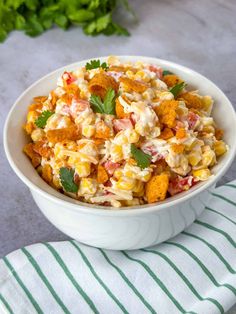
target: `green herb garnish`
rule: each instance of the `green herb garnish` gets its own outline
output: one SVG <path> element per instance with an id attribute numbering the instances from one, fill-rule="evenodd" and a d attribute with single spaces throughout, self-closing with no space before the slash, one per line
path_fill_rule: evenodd
<path id="1" fill-rule="evenodd" d="M 115 115 L 115 92 L 113 89 L 109 88 L 106 94 L 103 103 L 100 97 L 94 94 L 91 95 L 90 100 L 91 106 L 94 112 L 105 114 Z"/>
<path id="2" fill-rule="evenodd" d="M 92 60 L 88 63 L 86 63 L 86 70 L 97 69 L 95 68 L 100 68 L 100 67 L 106 70 L 107 68 L 108 70 L 108 66 L 106 62 L 100 63 L 100 60 Z"/>
<path id="3" fill-rule="evenodd" d="M 61 167 L 59 172 L 60 178 L 61 183 L 65 191 L 68 192 L 76 193 L 78 190 L 78 186 L 75 184 L 74 179 L 74 171 L 73 169 L 69 169 L 65 167 Z"/>
<path id="4" fill-rule="evenodd" d="M 46 125 L 48 118 L 52 116 L 55 113 L 47 110 L 45 111 L 43 111 L 40 116 L 36 119 L 35 124 L 36 126 L 40 128 L 44 128 Z"/>
<path id="5" fill-rule="evenodd" d="M 0 42 L 3 42 L 11 31 L 16 30 L 24 31 L 28 35 L 33 37 L 41 34 L 55 25 L 65 30 L 74 25 L 82 27 L 85 34 L 95 36 L 100 34 L 109 35 L 128 35 L 128 31 L 118 24 L 114 23 L 114 15 L 113 13 L 120 5 L 122 3 L 125 11 L 130 13 L 134 17 L 132 10 L 129 6 L 127 0 L 117 1 L 119 0 L 70 0 L 72 1 L 60 0 L 0 0 Z"/>
<path id="6" fill-rule="evenodd" d="M 175 99 L 178 95 L 183 89 L 186 85 L 185 82 L 180 82 L 182 83 L 177 84 L 171 88 L 170 88 L 169 92 L 171 92 L 174 96 Z"/>
<path id="7" fill-rule="evenodd" d="M 143 169 L 147 168 L 150 164 L 151 162 L 152 156 L 143 152 L 143 151 L 139 149 L 133 144 L 131 144 L 131 153 L 136 161 L 138 166 L 142 169 Z"/>
<path id="8" fill-rule="evenodd" d="M 167 70 L 163 70 L 162 76 L 163 74 L 163 76 L 168 75 L 173 75 L 173 73 L 171 71 Z"/>

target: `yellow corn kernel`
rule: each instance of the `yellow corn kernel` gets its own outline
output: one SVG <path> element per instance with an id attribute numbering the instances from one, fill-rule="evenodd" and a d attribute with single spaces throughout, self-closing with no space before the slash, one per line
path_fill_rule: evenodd
<path id="1" fill-rule="evenodd" d="M 89 194 L 94 195 L 96 192 L 97 188 L 97 184 L 95 179 L 89 178 L 82 178 L 80 182 L 78 193 L 79 196 L 86 195 L 84 194 Z"/>
<path id="2" fill-rule="evenodd" d="M 111 150 L 110 152 L 112 161 L 115 162 L 117 162 L 123 159 L 123 153 L 122 146 L 120 145 L 114 144 L 111 146 Z"/>
<path id="3" fill-rule="evenodd" d="M 39 113 L 35 111 L 29 111 L 27 115 L 27 122 L 29 123 L 30 122 L 34 123 L 37 118 L 39 117 Z"/>
<path id="4" fill-rule="evenodd" d="M 142 177 L 142 181 L 145 182 L 149 181 L 151 177 L 152 173 L 151 172 L 147 174 Z"/>
<path id="5" fill-rule="evenodd" d="M 196 152 L 191 152 L 188 156 L 188 162 L 189 162 L 191 166 L 196 166 L 201 160 L 201 154 L 200 154 Z"/>
<path id="6" fill-rule="evenodd" d="M 31 134 L 31 137 L 34 142 L 39 141 L 41 141 L 45 135 L 45 134 L 44 130 L 38 128 L 34 130 L 33 130 Z"/>
<path id="7" fill-rule="evenodd" d="M 143 190 L 144 192 L 144 183 L 141 181 L 137 180 L 135 185 L 133 189 L 133 192 L 138 193 L 142 192 Z"/>
<path id="8" fill-rule="evenodd" d="M 207 125 L 203 127 L 202 132 L 210 133 L 215 134 L 215 128 L 211 125 Z"/>
<path id="9" fill-rule="evenodd" d="M 91 170 L 91 164 L 88 162 L 78 162 L 80 163 L 76 163 L 75 168 L 76 172 L 79 176 L 80 177 L 86 177 L 90 174 Z"/>
<path id="10" fill-rule="evenodd" d="M 95 133 L 95 131 L 96 129 L 94 125 L 86 125 L 82 127 L 82 135 L 88 138 L 92 137 Z"/>
<path id="11" fill-rule="evenodd" d="M 122 170 L 118 169 L 116 169 L 113 175 L 115 178 L 120 179 L 123 175 L 123 174 Z"/>
<path id="12" fill-rule="evenodd" d="M 137 143 L 139 140 L 140 136 L 135 130 L 131 130 L 129 138 L 129 143 Z"/>
<path id="13" fill-rule="evenodd" d="M 217 157 L 223 155 L 225 152 L 226 154 L 227 148 L 227 147 L 225 143 L 221 140 L 220 141 L 216 141 L 214 144 L 214 150 Z"/>
<path id="14" fill-rule="evenodd" d="M 215 154 L 214 151 L 210 150 L 206 150 L 208 151 L 203 152 L 202 157 L 202 162 L 203 166 L 207 167 L 209 166 L 213 166 L 215 164 L 216 160 Z"/>
<path id="15" fill-rule="evenodd" d="M 139 80 L 141 79 L 143 81 L 148 82 L 150 81 L 150 77 L 146 72 L 139 70 L 141 71 L 136 72 L 135 77 L 135 79 Z"/>
<path id="16" fill-rule="evenodd" d="M 128 191 L 133 190 L 134 186 L 135 188 L 136 180 L 129 178 L 125 177 L 121 177 L 116 184 L 117 188 L 119 188 L 119 189 Z"/>
<path id="17" fill-rule="evenodd" d="M 133 72 L 129 70 L 128 71 L 127 69 L 126 74 L 128 77 L 128 78 L 133 79 L 134 79 L 135 76 Z"/>
<path id="18" fill-rule="evenodd" d="M 211 173 L 209 169 L 207 168 L 205 169 L 193 170 L 192 173 L 194 178 L 195 178 L 201 181 L 205 181 L 206 180 L 210 177 Z"/>
<path id="19" fill-rule="evenodd" d="M 202 100 L 203 106 L 204 111 L 205 111 L 210 114 L 210 113 L 212 109 L 213 101 L 211 97 L 212 96 L 203 96 Z"/>

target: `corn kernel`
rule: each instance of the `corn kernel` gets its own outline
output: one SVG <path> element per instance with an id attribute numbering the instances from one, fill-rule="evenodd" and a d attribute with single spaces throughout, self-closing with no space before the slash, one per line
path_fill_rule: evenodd
<path id="1" fill-rule="evenodd" d="M 95 133 L 95 131 L 96 129 L 94 125 L 84 125 L 82 128 L 82 135 L 88 138 L 92 137 Z"/>
<path id="2" fill-rule="evenodd" d="M 82 178 L 80 182 L 78 193 L 79 196 L 82 196 L 86 194 L 94 195 L 96 192 L 97 188 L 97 184 L 95 179 L 89 178 Z"/>
<path id="3" fill-rule="evenodd" d="M 31 133 L 31 137 L 34 142 L 41 141 L 45 135 L 45 132 L 41 129 L 38 128 L 32 131 L 34 132 Z"/>
<path id="4" fill-rule="evenodd" d="M 201 160 L 201 154 L 197 152 L 191 152 L 188 156 L 188 162 L 189 162 L 191 166 L 196 166 Z"/>
<path id="5" fill-rule="evenodd" d="M 116 184 L 117 188 L 119 188 L 119 189 L 128 191 L 133 190 L 134 186 L 135 188 L 136 180 L 129 178 L 125 177 L 121 177 Z"/>
<path id="6" fill-rule="evenodd" d="M 120 179 L 123 175 L 123 174 L 122 170 L 118 169 L 117 168 L 114 172 L 113 176 L 118 179 Z"/>
<path id="7" fill-rule="evenodd" d="M 137 180 L 135 185 L 133 189 L 133 192 L 138 193 L 142 192 L 144 189 L 144 183 L 141 181 Z"/>
<path id="8" fill-rule="evenodd" d="M 137 143 L 139 140 L 140 136 L 135 130 L 131 130 L 129 137 L 129 143 Z"/>
<path id="9" fill-rule="evenodd" d="M 53 181 L 52 181 L 54 186 L 58 189 L 61 187 L 60 181 L 57 175 L 54 175 L 53 177 Z"/>
<path id="10" fill-rule="evenodd" d="M 123 159 L 123 152 L 122 147 L 123 146 L 119 145 L 113 143 L 111 146 L 110 155 L 111 153 L 111 158 L 113 162 L 117 162 Z"/>
<path id="11" fill-rule="evenodd" d="M 221 140 L 220 141 L 216 141 L 214 144 L 214 149 L 216 156 L 220 156 L 224 154 L 225 152 L 226 154 L 227 148 L 227 147 L 225 143 Z"/>
<path id="12" fill-rule="evenodd" d="M 132 71 L 128 70 L 127 69 L 126 74 L 128 77 L 128 78 L 133 79 L 134 79 L 134 73 Z"/>
<path id="13" fill-rule="evenodd" d="M 216 161 L 216 157 L 214 151 L 210 150 L 206 150 L 208 151 L 203 152 L 202 157 L 202 163 L 205 167 L 212 166 L 214 165 Z"/>
<path id="14" fill-rule="evenodd" d="M 90 174 L 91 170 L 91 164 L 88 162 L 78 162 L 80 163 L 76 163 L 75 168 L 76 172 L 79 176 L 80 177 L 86 177 Z"/>
<path id="15" fill-rule="evenodd" d="M 211 173 L 209 169 L 207 168 L 205 169 L 193 170 L 192 173 L 194 178 L 195 178 L 201 181 L 205 181 L 206 180 L 210 177 Z"/>

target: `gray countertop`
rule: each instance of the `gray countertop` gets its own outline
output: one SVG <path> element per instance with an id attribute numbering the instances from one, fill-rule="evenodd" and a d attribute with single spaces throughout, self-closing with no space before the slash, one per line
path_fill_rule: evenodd
<path id="1" fill-rule="evenodd" d="M 218 85 L 235 105 L 236 101 L 235 77 L 236 59 L 236 25 L 235 21 L 236 9 L 236 0 L 197 0 L 184 0 L 180 1 L 170 0 L 149 1 L 133 0 L 131 2 L 140 20 L 139 24 L 133 25 L 127 16 L 124 21 L 129 28 L 132 35 L 128 37 L 107 37 L 101 36 L 93 38 L 85 36 L 79 28 L 73 28 L 65 33 L 56 27 L 39 37 L 32 39 L 19 32 L 12 33 L 3 45 L 0 45 L 0 122 L 1 128 L 0 151 L 0 205 L 0 257 L 16 249 L 36 242 L 66 240 L 66 236 L 52 226 L 44 217 L 35 204 L 28 189 L 12 171 L 5 157 L 2 145 L 2 128 L 7 114 L 16 98 L 32 83 L 49 72 L 67 64 L 84 59 L 105 55 L 144 55 L 161 58 L 176 62 L 189 67 L 206 76 Z M 221 180 L 221 184 L 236 178 L 236 161 L 231 168 Z"/>

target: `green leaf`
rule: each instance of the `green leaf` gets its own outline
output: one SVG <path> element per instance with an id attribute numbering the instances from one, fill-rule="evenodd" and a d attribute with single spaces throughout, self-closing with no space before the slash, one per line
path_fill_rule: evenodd
<path id="1" fill-rule="evenodd" d="M 15 20 L 15 28 L 18 30 L 23 30 L 25 26 L 25 19 L 22 15 L 18 14 L 17 13 Z"/>
<path id="2" fill-rule="evenodd" d="M 7 32 L 2 28 L 0 28 L 0 42 L 2 42 L 6 39 L 7 35 Z"/>
<path id="3" fill-rule="evenodd" d="M 163 76 L 168 75 L 172 75 L 173 73 L 171 71 L 167 70 L 163 70 L 162 76 L 163 74 Z"/>
<path id="4" fill-rule="evenodd" d="M 105 96 L 104 100 L 104 104 L 103 109 L 106 114 L 116 115 L 115 114 L 115 91 L 111 88 L 109 88 Z"/>
<path id="5" fill-rule="evenodd" d="M 103 62 L 101 65 L 100 60 L 92 60 L 89 62 L 87 62 L 85 68 L 86 66 L 86 70 L 88 70 L 95 69 L 100 67 L 104 69 L 108 69 L 108 66 L 106 62 Z"/>
<path id="6" fill-rule="evenodd" d="M 91 105 L 92 108 L 94 112 L 100 113 L 104 113 L 103 108 L 103 104 L 101 100 L 100 96 L 99 96 L 92 94 L 89 101 L 90 101 Z"/>
<path id="7" fill-rule="evenodd" d="M 27 23 L 25 28 L 26 34 L 32 37 L 34 37 L 40 35 L 44 30 L 44 29 L 40 21 L 36 15 L 32 15 L 29 19 Z"/>
<path id="8" fill-rule="evenodd" d="M 131 153 L 136 161 L 138 166 L 142 169 L 143 169 L 147 168 L 150 164 L 151 162 L 152 156 L 143 152 L 143 151 L 139 149 L 133 144 L 131 144 Z"/>
<path id="9" fill-rule="evenodd" d="M 96 15 L 92 12 L 85 9 L 80 9 L 74 12 L 69 14 L 68 17 L 72 22 L 77 23 L 83 23 L 88 21 L 94 18 L 95 16 Z"/>
<path id="10" fill-rule="evenodd" d="M 61 167 L 59 172 L 60 178 L 61 183 L 65 191 L 68 192 L 76 193 L 78 190 L 78 186 L 75 184 L 74 179 L 74 171 L 73 169 L 69 169 L 65 167 Z"/>
<path id="11" fill-rule="evenodd" d="M 61 14 L 60 14 L 56 16 L 54 21 L 55 21 L 56 24 L 63 29 L 67 29 L 68 25 L 68 20 L 65 15 Z"/>
<path id="12" fill-rule="evenodd" d="M 174 96 L 175 99 L 178 95 L 183 89 L 186 85 L 185 82 L 180 82 L 182 83 L 177 84 L 174 86 L 169 90 Z"/>
<path id="13" fill-rule="evenodd" d="M 94 112 L 106 114 L 115 115 L 115 97 L 116 95 L 114 90 L 110 88 L 109 88 L 105 96 L 104 101 L 103 103 L 100 97 L 101 96 L 99 96 L 92 94 L 89 101 L 90 101 L 91 105 L 92 108 Z"/>
<path id="14" fill-rule="evenodd" d="M 36 119 L 35 124 L 36 126 L 40 128 L 44 128 L 46 125 L 48 118 L 52 116 L 55 113 L 50 111 L 46 110 L 48 111 L 43 111 L 40 116 Z"/>

